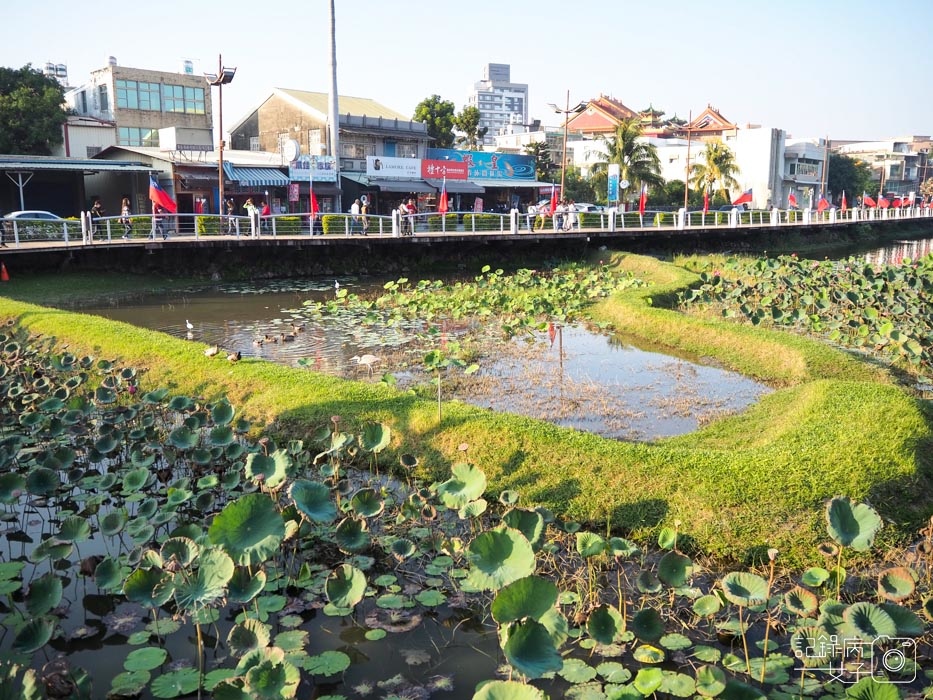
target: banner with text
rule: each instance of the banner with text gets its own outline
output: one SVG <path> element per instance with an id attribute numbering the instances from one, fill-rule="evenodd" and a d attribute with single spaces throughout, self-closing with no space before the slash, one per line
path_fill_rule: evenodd
<path id="1" fill-rule="evenodd" d="M 464 180 L 468 180 L 468 169 L 466 163 L 461 161 L 443 160 L 421 159 L 421 177 L 429 179 L 435 179 Z"/>
<path id="2" fill-rule="evenodd" d="M 495 179 L 519 181 L 534 181 L 536 177 L 534 156 L 477 151 L 465 151 L 453 149 L 427 148 L 427 158 L 438 161 L 462 162 L 467 167 L 468 179 Z M 503 186 L 507 186 L 508 182 L 503 182 Z"/>
<path id="3" fill-rule="evenodd" d="M 371 178 L 394 178 L 417 179 L 421 178 L 421 159 L 409 158 L 378 156 L 366 156 L 366 175 Z"/>
<path id="4" fill-rule="evenodd" d="M 312 180 L 316 182 L 328 182 L 333 183 L 337 181 L 336 159 L 332 156 L 316 156 L 302 155 L 289 164 L 289 179 L 294 182 L 307 182 Z"/>

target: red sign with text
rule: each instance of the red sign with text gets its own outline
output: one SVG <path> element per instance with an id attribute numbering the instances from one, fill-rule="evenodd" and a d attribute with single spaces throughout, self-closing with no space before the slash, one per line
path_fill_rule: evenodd
<path id="1" fill-rule="evenodd" d="M 465 180 L 468 178 L 468 167 L 467 163 L 461 161 L 443 160 L 437 160 L 421 159 L 421 175 L 423 178 L 438 179 Z"/>

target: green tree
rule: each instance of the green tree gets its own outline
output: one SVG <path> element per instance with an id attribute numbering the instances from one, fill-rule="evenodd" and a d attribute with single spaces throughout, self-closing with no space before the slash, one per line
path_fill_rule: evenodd
<path id="1" fill-rule="evenodd" d="M 597 202 L 597 195 L 591 179 L 586 179 L 582 177 L 579 169 L 569 163 L 567 169 L 564 180 L 565 197 L 576 202 Z"/>
<path id="2" fill-rule="evenodd" d="M 609 164 L 618 164 L 620 169 L 620 181 L 629 181 L 629 187 L 619 195 L 623 199 L 631 199 L 640 192 L 642 183 L 657 187 L 662 186 L 664 181 L 660 174 L 660 163 L 655 146 L 642 140 L 642 126 L 638 117 L 621 120 L 612 136 L 601 138 L 605 144 L 606 152 L 606 160 L 595 164 L 592 170 L 594 187 L 597 192 L 606 192 L 607 169 Z"/>
<path id="3" fill-rule="evenodd" d="M 830 154 L 829 168 L 827 175 L 827 186 L 835 201 L 841 201 L 842 191 L 846 192 L 847 200 L 850 206 L 854 204 L 856 197 L 861 196 L 863 192 L 872 192 L 875 186 L 872 182 L 872 171 L 869 163 L 839 154 Z"/>
<path id="4" fill-rule="evenodd" d="M 62 143 L 62 127 L 68 115 L 64 109 L 64 92 L 62 86 L 53 78 L 47 77 L 29 65 L 19 69 L 0 67 L 0 153 L 26 155 L 50 155 L 54 147 Z"/>
<path id="5" fill-rule="evenodd" d="M 434 94 L 420 102 L 416 107 L 413 117 L 414 121 L 423 122 L 427 125 L 427 133 L 433 140 L 433 146 L 439 148 L 452 148 L 454 143 L 455 106 L 453 102 L 441 99 L 440 95 Z"/>
<path id="6" fill-rule="evenodd" d="M 720 141 L 709 141 L 700 155 L 700 160 L 692 164 L 690 168 L 690 181 L 692 186 L 702 192 L 716 193 L 726 201 L 731 203 L 730 189 L 739 189 L 739 184 L 735 178 L 740 171 L 736 163 L 733 152 Z"/>
<path id="7" fill-rule="evenodd" d="M 469 106 L 464 108 L 461 112 L 454 117 L 454 126 L 460 133 L 456 140 L 456 144 L 464 146 L 469 150 L 477 150 L 489 128 L 479 126 L 481 115 L 479 109 L 475 107 Z"/>
<path id="8" fill-rule="evenodd" d="M 526 145 L 523 150 L 525 155 L 531 155 L 534 159 L 535 165 L 536 179 L 540 181 L 545 181 L 549 179 L 551 170 L 553 166 L 549 144 L 545 141 L 539 141 Z"/>

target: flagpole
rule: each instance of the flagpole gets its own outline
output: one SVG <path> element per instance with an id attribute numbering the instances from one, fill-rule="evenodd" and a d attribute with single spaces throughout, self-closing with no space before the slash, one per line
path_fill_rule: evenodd
<path id="1" fill-rule="evenodd" d="M 690 127 L 692 120 L 692 110 L 688 113 L 687 136 L 687 147 L 685 173 L 685 188 L 684 201 L 685 217 L 688 207 L 689 182 L 690 162 L 691 140 L 692 131 Z"/>

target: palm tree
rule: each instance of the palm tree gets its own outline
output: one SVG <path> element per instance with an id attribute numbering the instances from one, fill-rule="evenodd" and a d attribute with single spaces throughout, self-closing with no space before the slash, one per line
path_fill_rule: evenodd
<path id="1" fill-rule="evenodd" d="M 606 161 L 595 164 L 592 169 L 593 176 L 603 177 L 607 170 L 609 164 L 618 164 L 620 169 L 620 181 L 626 180 L 630 183 L 629 192 L 638 193 L 643 183 L 653 186 L 663 186 L 663 179 L 660 174 L 660 163 L 655 145 L 640 140 L 643 130 L 638 116 L 621 120 L 617 126 L 614 135 L 607 137 L 601 137 L 606 147 Z"/>
<path id="2" fill-rule="evenodd" d="M 720 141 L 709 141 L 701 155 L 702 161 L 695 162 L 691 166 L 690 182 L 695 188 L 704 192 L 715 192 L 721 195 L 727 202 L 732 202 L 729 189 L 739 189 L 739 184 L 735 178 L 740 171 L 735 161 L 735 157 L 732 151 Z M 714 189 L 718 182 L 718 189 Z"/>

